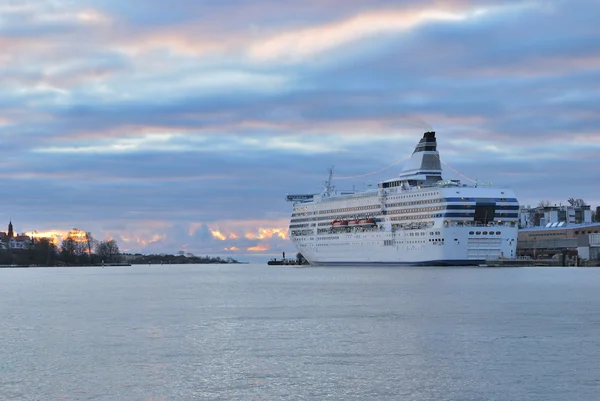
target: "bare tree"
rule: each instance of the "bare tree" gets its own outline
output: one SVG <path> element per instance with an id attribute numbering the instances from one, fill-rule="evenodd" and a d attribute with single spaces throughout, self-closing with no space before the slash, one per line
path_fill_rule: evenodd
<path id="1" fill-rule="evenodd" d="M 538 204 L 538 207 L 542 208 L 547 207 L 549 207 L 551 204 L 549 200 L 540 200 Z"/>
<path id="2" fill-rule="evenodd" d="M 117 242 L 111 238 L 107 238 L 106 240 L 98 242 L 96 246 L 96 253 L 101 260 L 108 263 L 116 262 L 120 262 L 120 254 Z"/>
<path id="3" fill-rule="evenodd" d="M 53 266 L 56 260 L 57 252 L 56 246 L 50 238 L 37 238 L 35 243 L 32 249 L 33 253 L 33 259 L 35 264 L 43 266 Z"/>
<path id="4" fill-rule="evenodd" d="M 575 207 L 579 207 L 586 206 L 586 202 L 582 199 L 580 198 L 576 199 L 572 198 L 569 198 L 568 201 L 571 206 Z"/>
<path id="5" fill-rule="evenodd" d="M 93 238 L 91 232 L 85 232 L 84 236 L 84 240 L 86 247 L 86 252 L 90 261 L 90 264 L 92 261 L 93 251 L 95 248 L 97 242 L 98 241 Z"/>
<path id="6" fill-rule="evenodd" d="M 62 261 L 68 264 L 75 264 L 77 257 L 77 243 L 72 237 L 68 236 L 62 240 L 60 250 L 60 254 Z"/>
<path id="7" fill-rule="evenodd" d="M 92 257 L 95 241 L 90 232 L 86 232 L 73 227 L 62 240 L 60 248 L 60 256 L 63 261 L 68 264 L 87 264 L 92 262 Z"/>

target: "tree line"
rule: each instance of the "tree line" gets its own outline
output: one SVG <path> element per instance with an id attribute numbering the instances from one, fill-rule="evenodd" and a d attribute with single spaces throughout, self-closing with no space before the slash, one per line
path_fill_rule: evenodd
<path id="1" fill-rule="evenodd" d="M 121 254 L 116 240 L 109 238 L 102 240 L 96 240 L 90 232 L 82 231 L 75 228 L 66 235 L 58 246 L 51 238 L 32 238 L 29 246 L 24 249 L 8 249 L 4 252 L 0 252 L 0 265 L 41 266 L 74 266 L 93 265 L 105 263 L 121 263 Z"/>
<path id="2" fill-rule="evenodd" d="M 223 258 L 219 257 L 203 256 L 199 256 L 189 253 L 179 252 L 179 255 L 165 254 L 157 254 L 143 255 L 141 254 L 125 255 L 127 262 L 133 265 L 136 264 L 236 264 L 240 262 L 230 257 Z"/>

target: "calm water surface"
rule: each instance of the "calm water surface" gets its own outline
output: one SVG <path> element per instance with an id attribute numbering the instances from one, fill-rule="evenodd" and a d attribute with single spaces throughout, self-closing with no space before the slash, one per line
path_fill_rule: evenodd
<path id="1" fill-rule="evenodd" d="M 295 268 L 252 265 L 192 265 L 79 268 L 0 269 L 0 400 L 304 400 L 600 400 L 600 269 L 588 268 Z"/>

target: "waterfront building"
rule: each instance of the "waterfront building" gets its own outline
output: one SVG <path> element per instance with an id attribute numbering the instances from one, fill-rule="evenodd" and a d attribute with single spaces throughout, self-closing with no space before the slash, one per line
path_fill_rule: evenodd
<path id="1" fill-rule="evenodd" d="M 12 221 L 9 221 L 8 229 L 7 232 L 0 232 L 0 249 L 6 250 L 9 249 L 28 249 L 31 244 L 31 238 L 25 234 L 15 235 L 13 226 Z"/>
<path id="2" fill-rule="evenodd" d="M 599 254 L 595 238 L 600 235 L 600 222 L 594 222 L 594 215 L 590 206 L 585 204 L 581 199 L 569 199 L 569 205 L 541 205 L 537 207 L 526 206 L 520 208 L 519 221 L 519 230 L 517 246 L 517 256 L 522 257 L 530 257 L 534 259 L 550 259 L 559 257 L 565 259 L 578 257 L 582 259 L 598 260 Z"/>
<path id="3" fill-rule="evenodd" d="M 574 205 L 566 205 L 540 206 L 532 208 L 531 206 L 522 206 L 520 209 L 520 215 L 519 222 L 520 228 L 526 228 L 548 226 L 553 225 L 555 227 L 562 223 L 562 225 L 571 224 L 588 224 L 592 223 L 592 211 L 590 205 L 576 204 Z"/>
<path id="4" fill-rule="evenodd" d="M 598 248 L 600 245 L 600 222 L 592 223 L 568 224 L 565 222 L 552 222 L 540 227 L 530 227 L 520 229 L 518 234 L 517 249 L 517 255 L 520 257 L 530 257 L 533 259 L 550 259 L 559 255 L 566 255 L 572 257 L 578 256 L 583 259 L 598 260 L 599 255 Z"/>
<path id="5" fill-rule="evenodd" d="M 580 243 L 578 249 L 578 253 L 581 258 L 591 260 L 600 261 L 600 233 L 594 233 L 586 236 Z"/>

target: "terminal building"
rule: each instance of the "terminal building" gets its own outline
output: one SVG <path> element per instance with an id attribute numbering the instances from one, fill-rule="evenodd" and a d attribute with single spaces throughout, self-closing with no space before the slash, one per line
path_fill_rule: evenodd
<path id="1" fill-rule="evenodd" d="M 570 261 L 579 260 L 600 261 L 600 222 L 595 222 L 589 205 L 541 206 L 536 208 L 522 207 L 520 211 L 520 227 L 517 246 L 517 256 L 535 259 L 558 259 L 569 265 Z"/>

